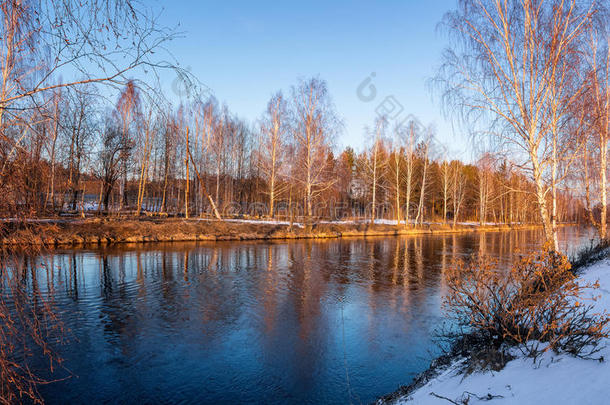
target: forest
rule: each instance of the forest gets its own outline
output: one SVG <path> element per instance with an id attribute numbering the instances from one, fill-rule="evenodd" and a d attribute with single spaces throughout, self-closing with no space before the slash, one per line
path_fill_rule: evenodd
<path id="1" fill-rule="evenodd" d="M 5 218 L 25 219 L 76 216 L 132 217 L 267 218 L 298 220 L 393 220 L 415 227 L 430 223 L 541 223 L 550 240 L 558 222 L 592 222 L 605 236 L 607 217 L 607 149 L 610 123 L 609 56 L 608 24 L 601 9 L 586 8 L 542 9 L 544 24 L 534 25 L 526 13 L 519 17 L 527 29 L 518 29 L 517 21 L 501 21 L 504 30 L 491 30 L 487 14 L 479 7 L 466 19 L 470 1 L 445 17 L 446 29 L 465 34 L 454 36 L 457 46 L 443 56 L 443 64 L 433 82 L 443 101 L 472 141 L 478 151 L 474 158 L 464 162 L 452 156 L 451 146 L 440 143 L 433 124 L 422 124 L 415 116 L 398 123 L 382 113 L 362 131 L 365 148 L 337 147 L 344 125 L 325 80 L 317 76 L 295 80 L 293 87 L 275 92 L 258 120 L 249 123 L 201 87 L 201 81 L 173 64 L 156 59 L 155 50 L 171 40 L 173 32 L 159 28 L 144 10 L 119 1 L 115 9 L 104 7 L 105 1 L 93 2 L 89 9 L 74 3 L 41 2 L 39 11 L 34 3 L 11 1 L 2 4 L 3 30 L 0 65 L 4 77 L 0 89 L 1 132 L 0 210 Z M 172 70 L 182 91 L 164 92 L 149 72 Z M 108 27 L 99 37 L 85 35 L 87 24 Z M 63 23 L 60 30 L 48 30 L 52 18 Z M 91 71 L 90 67 L 110 59 L 117 62 Z M 42 10 L 50 17 L 47 22 L 34 17 Z M 91 13 L 81 22 L 73 17 L 87 11 Z M 68 65 L 74 81 L 64 81 Z M 128 36 L 118 32 L 131 26 Z"/>
<path id="2" fill-rule="evenodd" d="M 15 149 L 5 151 L 5 191 L 2 195 L 5 215 L 31 218 L 70 214 L 81 215 L 134 215 L 223 216 L 245 215 L 284 218 L 289 215 L 331 219 L 382 218 L 422 224 L 426 221 L 534 222 L 532 183 L 511 162 L 488 153 L 472 164 L 450 159 L 443 152 L 444 146 L 435 142 L 433 130 L 413 120 L 390 129 L 382 116 L 368 135 L 371 146 L 359 154 L 349 147 L 337 152 L 333 147 L 333 138 L 340 129 L 340 120 L 334 110 L 324 81 L 315 78 L 298 84 L 288 99 L 280 92 L 272 98 L 258 124 L 246 123 L 215 100 L 185 104 L 166 110 L 147 103 L 134 83 L 128 83 L 112 109 L 95 103 L 95 95 L 73 91 L 56 92 L 43 105 L 51 110 L 36 110 L 28 120 L 27 136 L 17 143 L 21 131 L 15 131 L 9 143 Z M 566 191 L 561 194 L 560 220 L 575 221 L 580 214 L 577 198 Z"/>

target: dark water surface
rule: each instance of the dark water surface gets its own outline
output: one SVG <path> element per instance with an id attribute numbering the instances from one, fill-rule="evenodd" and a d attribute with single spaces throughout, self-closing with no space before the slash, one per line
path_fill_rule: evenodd
<path id="1" fill-rule="evenodd" d="M 432 333 L 443 321 L 440 305 L 444 287 L 444 272 L 454 259 L 485 251 L 506 263 L 513 259 L 515 250 L 528 251 L 538 246 L 541 231 L 515 231 L 477 234 L 264 243 L 172 244 L 132 248 L 62 251 L 37 259 L 42 265 L 32 283 L 43 290 L 53 284 L 57 307 L 69 331 L 69 342 L 58 348 L 68 370 L 56 371 L 54 378 L 72 375 L 69 379 L 41 387 L 41 392 L 47 403 L 368 403 L 406 383 L 425 368 L 438 352 Z M 592 233 L 580 227 L 561 228 L 561 245 L 571 251 L 588 242 Z"/>

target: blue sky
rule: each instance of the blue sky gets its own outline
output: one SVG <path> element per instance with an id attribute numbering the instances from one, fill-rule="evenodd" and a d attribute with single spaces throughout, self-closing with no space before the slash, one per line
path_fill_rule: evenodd
<path id="1" fill-rule="evenodd" d="M 366 145 L 364 127 L 373 123 L 377 106 L 389 95 L 405 109 L 396 118 L 415 114 L 425 123 L 435 123 L 439 141 L 449 147 L 457 157 L 470 158 L 463 151 L 469 146 L 466 138 L 443 117 L 438 96 L 431 94 L 427 81 L 435 72 L 441 60 L 441 53 L 447 41 L 436 29 L 444 13 L 455 6 L 455 0 L 420 1 L 416 0 L 378 2 L 368 1 L 314 1 L 304 2 L 228 1 L 208 2 L 190 1 L 162 2 L 161 22 L 184 32 L 184 37 L 173 41 L 168 47 L 182 67 L 186 67 L 211 89 L 219 100 L 227 103 L 232 111 L 253 123 L 264 110 L 269 97 L 281 88 L 286 94 L 299 77 L 305 78 L 317 75 L 326 80 L 338 113 L 344 120 L 345 128 L 337 143 L 339 148 L 349 145 L 360 151 Z M 378 91 L 373 101 L 365 102 L 357 97 L 357 87 L 372 73 L 376 74 L 371 82 Z"/>

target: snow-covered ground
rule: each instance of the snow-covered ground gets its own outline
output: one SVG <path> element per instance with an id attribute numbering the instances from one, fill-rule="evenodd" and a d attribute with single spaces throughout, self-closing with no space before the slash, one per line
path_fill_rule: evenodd
<path id="1" fill-rule="evenodd" d="M 346 220 L 324 221 L 320 221 L 320 223 L 333 224 L 345 224 L 366 223 L 370 223 L 370 219 L 362 219 L 358 220 Z M 375 219 L 373 223 L 380 225 L 397 225 L 397 221 L 392 219 Z M 458 222 L 457 225 L 472 226 L 480 226 L 481 224 L 478 222 Z M 502 225 L 501 223 L 491 222 L 486 222 L 482 225 L 488 226 Z M 434 222 L 424 221 L 423 224 L 428 225 L 434 225 L 432 224 L 441 225 L 443 222 Z M 404 218 L 400 222 L 401 225 L 404 225 Z M 414 220 L 410 219 L 410 224 L 414 224 Z M 447 221 L 448 224 L 452 224 L 452 221 Z"/>
<path id="2" fill-rule="evenodd" d="M 356 220 L 345 220 L 323 221 L 319 221 L 319 223 L 330 224 L 367 224 L 371 222 L 370 219 L 358 219 Z M 388 219 L 375 219 L 373 223 L 380 225 L 396 225 L 398 224 L 396 220 Z M 399 222 L 404 225 L 404 219 Z M 428 222 L 424 222 L 424 224 L 431 224 Z M 409 223 L 414 223 L 411 219 Z"/>
<path id="3" fill-rule="evenodd" d="M 479 372 L 466 376 L 458 373 L 459 362 L 455 363 L 429 382 L 405 398 L 401 398 L 397 403 L 402 404 L 431 404 L 468 403 L 469 405 L 482 403 L 503 404 L 610 404 L 610 341 L 606 340 L 604 349 L 594 356 L 606 358 L 603 362 L 581 359 L 565 354 L 558 355 L 551 352 L 544 353 L 539 364 L 534 365 L 532 359 L 521 357 L 511 361 L 499 372 Z M 610 311 L 610 259 L 605 259 L 587 268 L 580 278 L 583 282 L 594 282 L 599 279 L 600 289 L 591 292 L 600 297 L 594 303 L 597 312 Z M 464 402 L 468 397 L 470 401 Z"/>
<path id="4" fill-rule="evenodd" d="M 243 223 L 254 224 L 261 224 L 282 225 L 290 225 L 289 221 L 264 220 L 245 219 L 224 219 L 224 221 L 229 222 Z M 303 224 L 295 222 L 294 221 L 293 226 L 303 228 Z"/>
<path id="5" fill-rule="evenodd" d="M 474 226 L 480 226 L 481 224 L 480 222 L 468 221 L 464 222 L 459 222 L 457 223 L 461 225 Z M 485 226 L 489 226 L 502 225 L 501 223 L 493 222 L 486 222 L 482 224 Z M 517 224 L 519 223 L 515 223 L 513 224 Z"/>

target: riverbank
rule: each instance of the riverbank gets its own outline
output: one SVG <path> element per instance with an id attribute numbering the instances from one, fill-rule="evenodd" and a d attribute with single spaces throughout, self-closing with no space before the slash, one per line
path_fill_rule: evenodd
<path id="1" fill-rule="evenodd" d="M 486 403 L 493 400 L 493 403 L 513 403 L 537 405 L 542 403 L 565 404 L 581 403 L 592 404 L 606 403 L 610 390 L 607 383 L 610 379 L 610 339 L 604 339 L 601 351 L 595 354 L 596 360 L 578 358 L 567 354 L 556 354 L 551 351 L 545 353 L 534 363 L 532 359 L 524 356 L 517 351 L 513 353 L 514 359 L 510 361 L 500 371 L 481 371 L 466 375 L 461 371 L 466 358 L 442 356 L 433 362 L 430 368 L 420 375 L 408 386 L 402 387 L 394 393 L 380 399 L 377 404 L 473 404 Z M 599 288 L 589 296 L 597 313 L 610 312 L 610 252 L 606 250 L 605 257 L 581 270 L 579 281 L 585 284 L 599 282 Z"/>
<path id="2" fill-rule="evenodd" d="M 153 219 L 94 219 L 47 219 L 23 221 L 7 220 L 0 222 L 0 245 L 7 246 L 33 245 L 50 247 L 57 246 L 104 245 L 119 243 L 140 243 L 163 242 L 263 240 L 278 240 L 409 235 L 502 231 L 522 229 L 537 229 L 539 225 L 527 224 L 506 225 L 502 224 L 488 224 L 483 226 L 472 223 L 463 223 L 453 227 L 441 224 L 426 224 L 422 227 L 413 227 L 409 228 L 386 221 L 371 224 L 367 222 L 319 222 L 308 226 L 298 223 L 292 224 L 276 221 L 231 219 L 222 221 L 202 219 L 177 219 L 173 218 Z"/>

